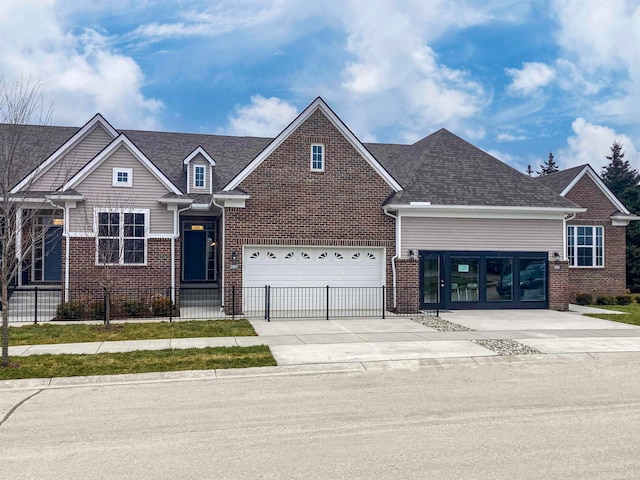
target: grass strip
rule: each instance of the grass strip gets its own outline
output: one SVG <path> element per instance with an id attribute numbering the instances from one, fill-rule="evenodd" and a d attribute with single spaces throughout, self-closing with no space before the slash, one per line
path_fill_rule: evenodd
<path id="1" fill-rule="evenodd" d="M 625 323 L 633 325 L 640 326 L 640 304 L 630 304 L 628 305 L 617 305 L 613 306 L 597 305 L 593 305 L 594 307 L 628 313 L 626 315 L 614 314 L 588 314 L 590 317 L 613 321 L 621 323 Z"/>
<path id="2" fill-rule="evenodd" d="M 146 350 L 118 353 L 104 353 L 92 355 L 35 355 L 23 357 L 12 357 L 10 368 L 0 368 L 0 380 L 16 379 L 82 376 L 194 370 L 203 370 L 271 366 L 275 366 L 276 362 L 267 346 L 252 346 L 250 347 L 222 347 L 195 349 L 172 349 L 152 351 Z"/>
<path id="3" fill-rule="evenodd" d="M 181 338 L 256 336 L 256 332 L 246 318 L 237 320 L 214 320 L 192 321 L 134 323 L 113 324 L 109 330 L 105 330 L 103 325 L 70 324 L 63 325 L 47 324 L 10 327 L 9 344 L 13 346 L 25 345 L 70 343 L 135 340 Z"/>

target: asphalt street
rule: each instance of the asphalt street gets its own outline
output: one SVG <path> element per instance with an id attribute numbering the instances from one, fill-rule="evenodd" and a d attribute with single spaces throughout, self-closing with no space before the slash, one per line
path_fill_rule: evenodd
<path id="1" fill-rule="evenodd" d="M 465 363 L 397 370 L 386 368 L 358 373 L 270 376 L 84 386 L 0 391 L 0 479 L 162 479 L 166 478 L 359 479 L 637 479 L 640 471 L 640 353 L 616 353 L 527 362 Z"/>

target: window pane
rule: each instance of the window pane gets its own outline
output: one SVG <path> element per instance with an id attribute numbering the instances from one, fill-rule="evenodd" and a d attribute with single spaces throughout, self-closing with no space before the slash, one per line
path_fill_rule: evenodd
<path id="1" fill-rule="evenodd" d="M 478 258 L 451 257 L 451 301 L 473 302 L 478 301 L 478 285 L 479 281 L 478 272 Z"/>
<path id="2" fill-rule="evenodd" d="M 118 239 L 99 239 L 98 244 L 98 263 L 103 264 L 107 263 L 108 264 L 119 263 L 119 248 L 120 244 Z"/>
<path id="3" fill-rule="evenodd" d="M 488 302 L 505 301 L 513 301 L 513 259 L 509 258 L 486 258 L 487 267 L 486 288 L 486 296 Z"/>
<path id="4" fill-rule="evenodd" d="M 124 243 L 124 263 L 131 264 L 144 263 L 144 240 L 140 239 L 126 239 Z"/>
<path id="5" fill-rule="evenodd" d="M 144 214 L 140 214 L 126 213 L 124 219 L 125 223 L 124 228 L 124 237 L 144 237 Z"/>
<path id="6" fill-rule="evenodd" d="M 577 247 L 577 266 L 594 266 L 593 257 L 593 249 L 590 245 L 589 247 Z"/>
<path id="7" fill-rule="evenodd" d="M 546 300 L 546 267 L 547 263 L 546 259 L 541 259 L 523 258 L 519 260 L 520 286 L 520 301 L 542 301 Z"/>

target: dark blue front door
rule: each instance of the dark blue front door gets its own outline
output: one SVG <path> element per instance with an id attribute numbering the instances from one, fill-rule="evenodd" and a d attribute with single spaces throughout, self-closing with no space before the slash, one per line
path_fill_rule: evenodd
<path id="1" fill-rule="evenodd" d="M 205 231 L 187 230 L 184 234 L 183 240 L 184 244 L 183 250 L 184 254 L 184 271 L 183 273 L 185 281 L 203 281 L 207 280 L 206 271 L 207 273 L 207 235 Z"/>
<path id="2" fill-rule="evenodd" d="M 48 228 L 45 235 L 44 250 L 45 254 L 44 263 L 44 280 L 46 281 L 57 282 L 61 280 L 61 227 L 52 226 Z"/>

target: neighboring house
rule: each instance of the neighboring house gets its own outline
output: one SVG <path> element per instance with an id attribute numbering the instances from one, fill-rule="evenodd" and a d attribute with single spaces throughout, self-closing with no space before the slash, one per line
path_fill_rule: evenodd
<path id="1" fill-rule="evenodd" d="M 41 245 L 24 260 L 19 285 L 58 282 L 66 292 L 95 287 L 104 262 L 116 266 L 121 288 L 174 288 L 195 284 L 223 286 L 225 308 L 231 304 L 231 285 L 240 309 L 257 300 L 266 285 L 282 287 L 387 287 L 388 308 L 409 311 L 436 306 L 443 308 L 566 308 L 572 290 L 566 247 L 566 219 L 590 213 L 579 197 L 562 196 L 442 128 L 412 145 L 362 143 L 319 97 L 274 139 L 122 130 L 117 130 L 98 114 L 82 128 L 25 126 L 25 131 L 45 131 L 49 150 L 26 179 L 16 179 L 15 194 L 28 187 L 31 196 L 50 206 L 29 229 L 51 225 Z M 314 308 L 313 292 L 300 289 L 303 308 Z M 610 265 L 608 249 L 601 271 Z"/>
<path id="2" fill-rule="evenodd" d="M 602 180 L 589 165 L 582 165 L 536 178 L 540 183 L 576 204 L 586 208 L 586 212 L 581 212 L 567 219 L 567 252 L 569 267 L 570 294 L 572 298 L 578 293 L 601 294 L 624 294 L 626 289 L 626 251 L 625 228 L 629 222 L 640 218 L 630 213 L 627 209 L 606 186 Z"/>

